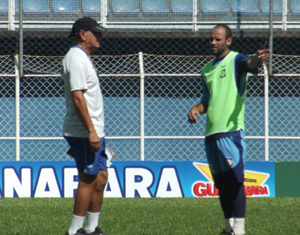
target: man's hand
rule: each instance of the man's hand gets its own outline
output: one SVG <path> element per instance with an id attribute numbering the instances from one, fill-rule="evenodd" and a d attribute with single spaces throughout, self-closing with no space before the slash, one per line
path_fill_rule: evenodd
<path id="1" fill-rule="evenodd" d="M 249 60 L 247 64 L 248 64 L 248 68 L 252 70 L 255 69 L 260 66 L 263 62 L 267 61 L 268 57 L 268 53 L 271 51 L 269 49 L 265 49 L 263 50 L 258 50 L 255 56 L 254 56 Z"/>
<path id="2" fill-rule="evenodd" d="M 101 140 L 100 139 L 95 131 L 93 131 L 89 133 L 89 139 L 90 145 L 89 147 L 91 148 L 91 152 L 95 153 L 96 152 L 100 149 Z"/>
<path id="3" fill-rule="evenodd" d="M 194 124 L 192 123 L 197 123 L 197 119 L 196 116 L 200 117 L 200 113 L 196 106 L 192 106 L 190 110 L 188 115 L 188 119 L 189 123 Z"/>
<path id="4" fill-rule="evenodd" d="M 258 61 L 259 59 L 262 63 L 263 62 L 267 61 L 268 57 L 268 53 L 271 51 L 269 49 L 266 49 L 262 50 L 258 50 L 256 54 L 257 54 Z"/>

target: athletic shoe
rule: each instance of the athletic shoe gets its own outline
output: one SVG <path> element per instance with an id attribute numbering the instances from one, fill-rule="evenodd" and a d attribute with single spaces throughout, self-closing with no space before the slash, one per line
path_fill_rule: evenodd
<path id="1" fill-rule="evenodd" d="M 85 231 L 81 228 L 82 229 L 78 229 L 75 235 L 86 235 Z M 66 234 L 67 235 L 69 235 L 68 231 Z"/>
<path id="2" fill-rule="evenodd" d="M 222 233 L 221 231 L 221 234 L 219 235 L 235 235 L 232 229 L 231 232 L 225 232 L 225 228 Z"/>
<path id="3" fill-rule="evenodd" d="M 102 232 L 100 228 L 96 227 L 94 232 L 93 232 L 89 234 L 86 235 L 106 235 L 106 234 Z"/>

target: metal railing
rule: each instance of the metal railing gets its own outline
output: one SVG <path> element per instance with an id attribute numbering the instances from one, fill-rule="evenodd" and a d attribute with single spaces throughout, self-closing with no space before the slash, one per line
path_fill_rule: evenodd
<path id="1" fill-rule="evenodd" d="M 203 146 L 205 118 L 201 118 L 198 125 L 187 125 L 187 113 L 190 107 L 197 102 L 201 96 L 200 80 L 201 68 L 211 60 L 212 56 L 169 56 L 141 54 L 137 55 L 92 57 L 100 78 L 105 100 L 106 128 L 108 143 L 114 147 L 120 154 L 120 160 L 170 160 L 179 159 L 183 160 L 206 159 Z M 18 56 L 14 55 L 14 69 L 4 74 L 0 74 L 3 84 L 5 79 L 14 78 L 15 96 L 3 94 L 6 87 L 2 86 L 2 96 L 1 109 L 5 111 L 8 100 L 15 100 L 15 131 L 3 131 L 11 121 L 2 119 L 0 123 L 2 130 L 0 142 L 3 160 L 67 160 L 68 158 L 64 152 L 67 148 L 65 140 L 61 136 L 62 122 L 65 110 L 62 89 L 58 83 L 60 78 L 59 70 L 62 57 L 50 57 L 24 56 L 24 68 L 31 71 L 20 78 L 17 63 Z M 284 87 L 299 86 L 299 74 L 285 69 L 284 73 L 274 73 L 271 80 L 275 85 L 270 84 L 266 65 L 260 69 L 258 78 L 250 77 L 248 87 L 249 91 L 246 112 L 246 137 L 250 142 L 247 160 L 299 160 L 300 156 L 294 145 L 294 141 L 299 141 L 299 109 L 286 110 L 285 104 L 297 108 L 299 101 L 298 95 L 294 93 L 283 95 L 277 94 L 281 89 L 278 83 L 281 79 Z M 15 141 L 15 158 L 6 156 L 7 144 L 1 141 Z M 283 60 L 289 61 L 292 57 L 286 56 L 279 56 L 275 55 L 273 60 L 275 69 L 281 68 Z M 275 141 L 287 141 L 287 147 L 282 147 L 276 152 L 273 147 Z M 272 126 L 277 122 L 277 113 L 284 113 L 283 118 L 277 128 Z M 34 72 L 37 68 L 45 68 L 48 73 Z M 282 107 L 273 108 L 278 102 L 284 102 Z M 119 144 L 128 141 L 125 147 Z M 295 58 L 300 62 L 300 57 L 293 57 L 296 64 Z M 263 90 L 256 83 L 263 84 Z M 49 147 L 56 153 L 49 153 Z M 194 68 L 194 64 L 198 64 L 198 68 Z M 264 93 L 261 100 L 260 92 Z M 291 154 L 286 154 L 293 148 Z M 10 148 L 7 155 L 11 155 Z M 271 146 L 268 141 L 273 141 Z M 40 143 L 46 143 L 47 147 Z M 23 84 L 26 79 L 26 85 Z"/>

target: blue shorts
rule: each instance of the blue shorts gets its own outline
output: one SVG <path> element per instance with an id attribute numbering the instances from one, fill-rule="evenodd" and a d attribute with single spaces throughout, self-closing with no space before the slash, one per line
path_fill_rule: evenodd
<path id="1" fill-rule="evenodd" d="M 208 162 L 215 184 L 217 188 L 224 186 L 233 184 L 238 183 L 244 183 L 244 171 L 246 156 L 246 143 L 244 133 L 242 130 L 232 132 L 216 134 L 211 136 L 206 137 L 205 142 L 205 146 L 207 157 Z"/>
<path id="2" fill-rule="evenodd" d="M 96 175 L 98 174 L 100 170 L 107 171 L 107 163 L 106 165 L 107 157 L 105 151 L 105 138 L 100 138 L 101 142 L 100 148 L 96 153 L 92 153 L 91 150 L 89 140 L 88 138 L 66 137 L 65 137 L 69 144 L 72 150 L 72 157 L 74 157 L 78 171 L 87 174 L 92 175 Z"/>

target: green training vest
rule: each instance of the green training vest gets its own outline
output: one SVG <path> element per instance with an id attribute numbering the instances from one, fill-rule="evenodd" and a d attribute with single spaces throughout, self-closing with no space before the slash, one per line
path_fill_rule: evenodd
<path id="1" fill-rule="evenodd" d="M 240 97 L 236 83 L 234 67 L 234 57 L 239 53 L 231 51 L 217 66 L 213 66 L 211 61 L 203 70 L 203 77 L 206 84 L 208 88 L 210 94 L 209 98 L 207 114 L 206 131 L 206 136 L 217 133 L 235 131 L 240 129 L 244 129 L 244 117 L 245 107 L 246 89 L 244 89 L 244 94 Z"/>

